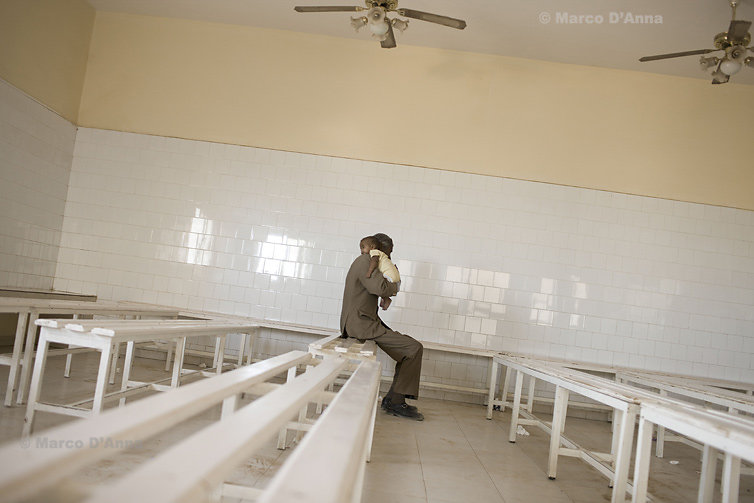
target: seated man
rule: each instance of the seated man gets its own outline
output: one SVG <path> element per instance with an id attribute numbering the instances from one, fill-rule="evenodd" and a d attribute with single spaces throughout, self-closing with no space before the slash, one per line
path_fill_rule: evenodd
<path id="1" fill-rule="evenodd" d="M 415 407 L 407 404 L 405 398 L 414 399 L 418 398 L 419 381 L 421 369 L 423 345 L 411 337 L 392 330 L 381 321 L 378 315 L 378 298 L 396 296 L 400 284 L 390 282 L 382 274 L 367 276 L 370 265 L 370 256 L 362 253 L 352 264 L 346 277 L 340 323 L 341 333 L 345 336 L 353 337 L 360 340 L 371 339 L 396 362 L 394 377 L 390 390 L 382 402 L 382 408 L 390 414 L 422 421 L 424 416 Z M 394 248 L 390 236 L 380 233 L 374 236 L 380 244 L 380 248 L 389 256 Z"/>

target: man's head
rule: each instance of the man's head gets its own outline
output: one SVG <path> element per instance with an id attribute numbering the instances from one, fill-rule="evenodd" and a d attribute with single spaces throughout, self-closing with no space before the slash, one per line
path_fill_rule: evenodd
<path id="1" fill-rule="evenodd" d="M 373 236 L 368 236 L 361 239 L 360 244 L 360 249 L 362 254 L 368 254 L 371 250 L 375 249 L 379 249 L 379 242 L 377 238 Z"/>
<path id="2" fill-rule="evenodd" d="M 389 258 L 393 250 L 393 242 L 391 238 L 387 235 L 383 233 L 378 233 L 373 236 L 379 243 L 378 249 L 385 253 Z"/>

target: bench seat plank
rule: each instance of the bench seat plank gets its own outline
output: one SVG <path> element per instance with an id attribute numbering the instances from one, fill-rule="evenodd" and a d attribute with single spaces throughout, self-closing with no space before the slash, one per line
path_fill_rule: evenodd
<path id="1" fill-rule="evenodd" d="M 364 361 L 338 393 L 333 401 L 270 483 L 259 503 L 335 502 L 360 501 L 361 491 L 361 481 L 368 451 L 366 444 L 371 438 L 369 431 L 373 407 L 376 403 L 381 364 L 374 361 Z"/>
<path id="2" fill-rule="evenodd" d="M 258 399 L 221 421 L 203 429 L 186 440 L 172 447 L 111 485 L 104 486 L 94 492 L 88 502 L 131 503 L 135 501 L 186 502 L 206 501 L 223 482 L 228 474 L 268 440 L 305 405 L 334 380 L 347 364 L 346 359 L 328 359 L 285 385 Z"/>
<path id="3" fill-rule="evenodd" d="M 108 438 L 117 446 L 119 442 L 137 442 L 180 422 L 219 403 L 225 399 L 243 392 L 297 365 L 308 364 L 312 356 L 303 351 L 293 351 L 288 353 L 205 380 L 196 382 L 176 389 L 167 394 L 156 395 L 134 402 L 123 408 L 110 410 L 81 422 L 67 424 L 30 437 L 27 448 L 14 441 L 0 449 L 0 459 L 11 460 L 0 473 L 0 493 L 7 502 L 24 498 L 54 484 L 80 468 L 117 452 L 118 448 L 90 448 L 91 439 Z M 59 438 L 85 447 L 81 449 L 49 449 L 39 448 L 41 438 Z"/>

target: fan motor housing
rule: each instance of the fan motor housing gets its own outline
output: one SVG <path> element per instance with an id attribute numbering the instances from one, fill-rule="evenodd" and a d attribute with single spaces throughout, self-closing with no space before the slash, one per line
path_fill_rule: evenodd
<path id="1" fill-rule="evenodd" d="M 717 34 L 714 39 L 714 46 L 718 49 L 723 50 L 733 45 L 736 45 L 748 46 L 751 40 L 751 36 L 749 32 L 741 39 L 735 41 L 735 44 L 728 38 L 728 32 L 723 32 Z"/>
<path id="2" fill-rule="evenodd" d="M 365 3 L 368 8 L 378 7 L 382 7 L 387 11 L 393 11 L 397 8 L 398 0 L 365 0 Z"/>

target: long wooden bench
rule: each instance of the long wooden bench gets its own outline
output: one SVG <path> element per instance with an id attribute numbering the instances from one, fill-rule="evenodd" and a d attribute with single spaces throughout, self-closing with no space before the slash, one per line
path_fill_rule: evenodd
<path id="1" fill-rule="evenodd" d="M 52 487 L 81 468 L 152 437 L 207 409 L 222 403 L 222 418 L 156 455 L 120 478 L 89 491 L 87 502 L 173 501 L 178 502 L 201 501 L 222 496 L 249 498 L 263 497 L 262 501 L 286 502 L 327 501 L 359 501 L 370 438 L 368 431 L 378 388 L 379 363 L 363 360 L 336 394 L 325 389 L 346 369 L 349 360 L 338 358 L 316 359 L 308 353 L 293 351 L 288 353 L 131 403 L 122 408 L 105 411 L 100 415 L 52 429 L 30 437 L 23 446 L 13 441 L 0 449 L 0 458 L 14 460 L 13 464 L 0 473 L 0 493 L 5 501 L 16 501 L 30 497 Z M 316 401 L 329 404 L 323 414 L 311 418 L 312 424 L 304 438 L 278 472 L 266 490 L 225 483 L 230 472 L 272 438 L 307 405 Z M 307 371 L 283 384 L 270 383 L 271 378 L 295 373 L 297 366 L 307 366 Z M 72 448 L 50 449 L 48 439 L 62 439 Z M 242 392 L 259 396 L 249 404 L 238 408 Z M 322 462 L 323 452 L 328 462 Z"/>
<path id="2" fill-rule="evenodd" d="M 679 376 L 652 374 L 640 374 L 636 372 L 624 371 L 618 371 L 615 376 L 616 381 L 632 385 L 637 385 L 654 390 L 661 395 L 666 397 L 669 393 L 676 397 L 683 399 L 690 399 L 720 406 L 733 414 L 741 413 L 754 414 L 754 399 L 749 395 L 703 384 L 700 380 L 685 379 Z M 704 446 L 677 435 L 671 436 L 666 434 L 662 425 L 658 425 L 655 450 L 655 456 L 661 459 L 664 455 L 664 442 L 669 441 L 679 441 L 701 450 Z"/>
<path id="3" fill-rule="evenodd" d="M 170 387 L 178 387 L 183 369 L 183 353 L 186 337 L 207 336 L 217 337 L 215 363 L 222 364 L 225 338 L 228 333 L 239 333 L 255 329 L 256 325 L 222 321 L 200 320 L 133 320 L 93 321 L 41 319 L 36 322 L 41 328 L 37 353 L 31 383 L 23 433 L 27 437 L 32 431 L 36 410 L 83 417 L 100 414 L 104 403 L 110 358 L 114 347 L 121 343 L 127 343 L 127 365 L 124 369 L 121 391 L 112 394 L 121 397 L 128 392 L 131 362 L 135 343 L 147 341 L 176 341 L 177 348 Z M 80 407 L 87 401 L 64 405 L 43 403 L 39 401 L 49 345 L 54 342 L 101 351 L 95 390 L 91 409 Z M 153 390 L 163 388 L 151 386 Z"/>
<path id="4" fill-rule="evenodd" d="M 639 409 L 638 399 L 623 390 L 616 390 L 599 381 L 600 378 L 583 375 L 579 376 L 555 365 L 544 364 L 535 360 L 500 354 L 494 357 L 496 365 L 504 365 L 516 372 L 516 376 L 509 434 L 509 441 L 515 443 L 519 424 L 537 426 L 550 435 L 550 446 L 548 464 L 548 478 L 556 479 L 558 457 L 562 455 L 578 457 L 610 479 L 613 487 L 611 502 L 623 502 L 627 491 L 631 492 L 632 488 L 628 481 L 628 473 L 632 448 L 635 422 Z M 605 453 L 588 450 L 562 435 L 565 425 L 569 396 L 571 392 L 590 398 L 613 409 L 615 425 L 610 453 Z M 533 415 L 530 411 L 521 409 L 522 388 L 524 375 L 556 385 L 553 419 L 549 424 Z M 614 384 L 610 381 L 602 379 L 605 383 Z"/>
<path id="5" fill-rule="evenodd" d="M 293 351 L 288 353 L 208 379 L 195 382 L 168 392 L 144 398 L 121 408 L 107 410 L 97 416 L 74 422 L 33 435 L 22 443 L 13 441 L 0 448 L 0 459 L 13 460 L 0 473 L 0 492 L 7 501 L 24 499 L 54 485 L 79 469 L 114 454 L 130 445 L 134 445 L 222 402 L 224 410 L 233 409 L 240 393 L 255 391 L 255 386 L 267 386 L 269 380 L 301 365 L 311 362 L 312 358 L 307 352 Z M 48 449 L 49 439 L 62 439 L 73 448 L 63 449 Z M 110 443 L 94 442 L 90 439 L 107 439 Z"/>
<path id="6" fill-rule="evenodd" d="M 79 300 L 70 300 L 29 297 L 0 297 L 0 313 L 16 314 L 18 318 L 12 354 L 0 356 L 0 365 L 8 365 L 10 368 L 4 403 L 7 407 L 12 405 L 13 397 L 17 393 L 17 404 L 24 404 L 31 377 L 32 361 L 34 354 L 34 344 L 37 328 L 35 322 L 41 315 L 56 315 L 87 316 L 91 315 L 132 317 L 175 318 L 179 313 L 177 309 L 148 305 L 129 305 L 116 302 Z M 53 349 L 47 355 L 67 354 L 65 376 L 70 372 L 70 354 L 88 351 L 86 348 Z M 118 352 L 116 347 L 113 353 L 111 384 L 114 378 Z M 19 379 L 19 369 L 21 374 Z"/>
<path id="7" fill-rule="evenodd" d="M 723 503 L 733 503 L 738 502 L 740 466 L 742 459 L 754 464 L 754 421 L 715 411 L 706 410 L 696 406 L 647 401 L 641 404 L 635 462 L 633 503 L 645 503 L 648 499 L 647 491 L 652 437 L 654 425 L 662 426 L 699 442 L 703 445 L 703 456 L 697 503 L 712 503 L 713 499 L 718 455 L 722 454 L 724 458 L 721 485 Z"/>
<path id="8" fill-rule="evenodd" d="M 740 456 L 739 451 L 730 451 L 729 444 L 719 439 L 730 437 L 732 431 L 749 449 L 754 443 L 754 421 L 747 417 L 732 415 L 724 411 L 711 411 L 666 395 L 594 375 L 553 362 L 502 354 L 494 359 L 517 373 L 509 439 L 514 442 L 518 424 L 536 425 L 551 435 L 548 475 L 553 478 L 558 455 L 578 456 L 612 480 L 614 486 L 612 501 L 622 501 L 623 489 L 633 494 L 636 501 L 646 501 L 646 480 L 643 488 L 637 489 L 626 481 L 626 473 L 630 459 L 632 434 L 637 414 L 644 414 L 649 422 L 639 434 L 640 442 L 646 443 L 637 449 L 637 456 L 646 457 L 651 445 L 652 423 L 672 429 L 682 435 L 687 435 L 704 445 L 705 466 L 716 462 L 719 450 L 728 464 L 725 469 L 731 472 L 725 482 L 731 486 L 723 491 L 731 495 L 725 502 L 735 501 L 739 476 L 741 472 L 740 458 L 754 458 L 754 452 L 749 452 L 747 456 Z M 589 452 L 562 436 L 569 390 L 615 408 L 613 440 L 610 454 Z M 521 388 L 524 374 L 557 385 L 552 424 L 548 424 L 532 415 L 529 410 L 521 410 Z M 714 484 L 714 476 L 705 471 L 703 477 L 713 477 L 701 483 L 700 496 L 707 493 Z M 701 424 L 714 431 L 705 436 L 703 427 L 695 428 Z M 624 407 L 621 403 L 629 404 L 625 413 L 616 406 Z M 705 496 L 700 502 L 713 501 Z M 718 450 L 709 451 L 711 444 Z M 610 469 L 607 463 L 612 463 L 614 470 Z M 678 411 L 674 417 L 669 411 Z M 637 476 L 646 478 L 646 472 Z M 624 486 L 619 492 L 619 484 Z M 643 412 L 647 410 L 660 412 Z"/>

